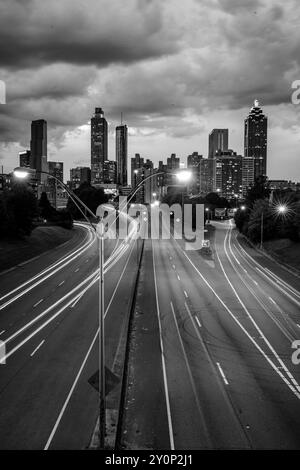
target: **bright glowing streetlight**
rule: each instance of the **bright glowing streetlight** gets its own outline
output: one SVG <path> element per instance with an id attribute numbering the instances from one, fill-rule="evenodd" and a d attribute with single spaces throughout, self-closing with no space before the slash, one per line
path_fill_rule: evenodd
<path id="1" fill-rule="evenodd" d="M 287 207 L 286 205 L 280 204 L 277 208 L 278 213 L 282 213 L 280 214 L 287 212 Z"/>
<path id="2" fill-rule="evenodd" d="M 240 210 L 244 211 L 245 209 L 246 211 L 246 206 L 244 205 L 243 204 L 240 208 Z"/>
<path id="3" fill-rule="evenodd" d="M 191 180 L 192 176 L 192 172 L 188 170 L 182 170 L 176 174 L 177 178 L 180 183 L 187 183 Z"/>

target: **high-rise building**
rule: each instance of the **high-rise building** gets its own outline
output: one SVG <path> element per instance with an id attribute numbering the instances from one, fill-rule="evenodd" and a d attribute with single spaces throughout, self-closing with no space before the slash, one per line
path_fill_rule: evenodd
<path id="1" fill-rule="evenodd" d="M 224 152 L 220 151 L 218 152 L 215 158 L 215 169 L 214 185 L 215 183 L 214 191 L 219 192 L 220 196 L 224 197 L 228 199 L 242 198 L 242 165 L 243 157 L 230 150 Z"/>
<path id="2" fill-rule="evenodd" d="M 26 150 L 22 152 L 19 152 L 19 166 L 21 167 L 25 167 L 29 168 L 30 166 L 30 158 L 31 154 L 30 150 Z"/>
<path id="3" fill-rule="evenodd" d="M 220 151 L 227 151 L 228 149 L 228 129 L 213 129 L 211 133 L 209 135 L 209 143 L 208 156 L 209 158 L 213 158 L 219 150 Z"/>
<path id="4" fill-rule="evenodd" d="M 104 160 L 103 175 L 103 180 L 104 184 L 116 184 L 117 180 L 117 161 L 107 160 L 105 162 Z"/>
<path id="5" fill-rule="evenodd" d="M 167 172 L 170 174 L 167 174 L 165 179 L 166 181 L 166 185 L 168 186 L 173 185 L 177 185 L 177 182 L 176 177 L 174 174 L 180 167 L 180 158 L 175 156 L 177 155 L 173 153 L 171 156 L 167 158 Z M 171 174 L 169 173 L 173 173 L 173 175 Z"/>
<path id="6" fill-rule="evenodd" d="M 267 172 L 267 116 L 264 115 L 258 101 L 255 100 L 248 116 L 245 120 L 244 145 L 245 151 L 244 156 L 254 158 L 254 179 L 262 175 L 266 176 Z"/>
<path id="7" fill-rule="evenodd" d="M 58 199 L 64 191 L 65 190 L 61 187 L 63 186 L 58 183 L 57 179 L 63 182 L 63 178 L 64 174 L 63 169 L 63 162 L 56 162 L 50 161 L 52 162 L 48 162 L 48 168 L 49 172 L 54 178 L 50 177 L 48 177 L 48 188 L 49 198 L 50 202 L 54 205 L 55 208 L 57 208 L 57 201 Z"/>
<path id="8" fill-rule="evenodd" d="M 75 168 L 71 168 L 70 171 L 70 179 L 69 186 L 71 190 L 77 189 L 82 183 L 91 183 L 91 169 L 88 167 L 77 167 Z"/>
<path id="9" fill-rule="evenodd" d="M 198 154 L 198 152 L 193 152 L 192 154 L 187 157 L 187 166 L 192 172 L 193 176 L 192 180 L 188 186 L 189 192 L 190 192 L 195 195 L 200 193 L 200 165 L 201 161 L 203 158 L 203 156 Z"/>
<path id="10" fill-rule="evenodd" d="M 242 162 L 242 182 L 243 196 L 246 196 L 248 189 L 253 185 L 254 181 L 254 158 L 252 157 L 243 157 Z"/>
<path id="11" fill-rule="evenodd" d="M 207 194 L 214 191 L 214 177 L 215 159 L 211 158 L 204 158 L 200 160 L 199 171 L 200 169 L 199 182 L 199 193 L 202 194 Z"/>
<path id="12" fill-rule="evenodd" d="M 91 183 L 95 185 L 103 183 L 103 171 L 104 161 L 108 159 L 108 126 L 102 108 L 95 108 L 95 112 L 93 117 L 91 119 Z"/>
<path id="13" fill-rule="evenodd" d="M 39 183 L 45 183 L 47 180 L 47 176 L 39 172 L 48 172 L 47 151 L 47 122 L 43 119 L 39 120 L 32 121 L 31 128 L 30 156 L 30 168 L 37 170 L 36 179 Z"/>
<path id="14" fill-rule="evenodd" d="M 128 147 L 128 132 L 127 125 L 121 125 L 116 127 L 116 154 L 117 176 L 117 184 L 121 186 L 127 186 L 127 169 Z"/>
<path id="15" fill-rule="evenodd" d="M 139 182 L 141 178 L 140 171 L 144 164 L 144 158 L 141 157 L 139 153 L 135 153 L 135 157 L 131 158 L 131 185 L 134 189 Z"/>

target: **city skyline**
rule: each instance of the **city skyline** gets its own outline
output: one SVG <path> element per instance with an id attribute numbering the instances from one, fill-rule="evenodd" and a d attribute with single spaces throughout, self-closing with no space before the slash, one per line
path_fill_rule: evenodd
<path id="1" fill-rule="evenodd" d="M 59 8 L 56 3 L 43 9 L 37 2 L 29 2 L 26 11 L 16 2 L 1 2 L 1 44 L 11 44 L 10 48 L 1 51 L 3 57 L 0 78 L 5 81 L 7 92 L 6 104 L 0 106 L 1 145 L 0 152 L 0 164 L 11 170 L 17 161 L 19 152 L 28 147 L 28 122 L 42 118 L 48 122 L 48 160 L 64 161 L 65 178 L 71 167 L 89 164 L 89 120 L 95 106 L 102 106 L 109 121 L 109 159 L 114 159 L 114 130 L 118 123 L 121 111 L 128 126 L 128 156 L 139 153 L 156 162 L 174 152 L 182 158 L 196 151 L 207 156 L 208 148 L 207 136 L 213 128 L 228 128 L 231 147 L 239 154 L 243 154 L 244 141 L 243 124 L 254 99 L 258 99 L 269 119 L 268 138 L 268 173 L 270 178 L 300 179 L 298 156 L 300 128 L 299 106 L 291 104 L 292 82 L 299 78 L 299 65 L 294 55 L 297 39 L 297 25 L 299 20 L 295 2 L 291 0 L 282 5 L 265 1 L 241 2 L 222 0 L 214 2 L 165 2 L 163 8 L 159 2 L 129 2 L 126 7 L 114 2 L 87 2 L 95 13 L 105 5 L 105 22 L 97 15 L 88 15 L 89 8 L 82 10 L 80 3 L 71 8 L 68 0 L 64 0 Z M 31 34 L 24 25 L 34 10 L 35 34 Z M 86 42 L 81 43 L 79 16 L 85 25 Z M 39 38 L 43 53 L 36 54 L 35 33 Z M 289 23 L 289 35 L 284 31 Z M 132 22 L 140 26 L 132 29 Z M 71 40 L 65 41 L 66 33 Z M 18 36 L 11 34 L 17 30 Z"/>

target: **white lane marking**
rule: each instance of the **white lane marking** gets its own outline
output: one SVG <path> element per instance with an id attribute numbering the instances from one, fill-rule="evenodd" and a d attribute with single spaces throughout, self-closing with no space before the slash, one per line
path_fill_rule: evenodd
<path id="1" fill-rule="evenodd" d="M 300 324 L 297 323 L 297 325 L 300 329 Z"/>
<path id="2" fill-rule="evenodd" d="M 34 350 L 30 355 L 30 357 L 33 357 L 34 355 L 43 344 L 44 344 L 45 340 L 45 339 L 41 341 L 41 342 Z"/>
<path id="3" fill-rule="evenodd" d="M 172 260 L 172 256 L 170 256 L 169 259 Z"/>
<path id="4" fill-rule="evenodd" d="M 89 238 L 88 243 L 79 248 L 64 258 L 63 258 L 57 262 L 27 281 L 14 289 L 0 298 L 0 302 L 1 301 L 13 294 L 30 283 L 38 279 L 45 274 L 48 273 L 47 275 L 30 286 L 25 289 L 14 297 L 0 306 L 0 311 L 24 295 L 38 285 L 43 282 L 50 277 L 81 255 L 85 251 L 94 243 L 96 236 L 93 236 L 91 242 Z M 81 225 L 80 223 L 75 225 Z M 54 269 L 53 271 L 50 270 Z M 51 271 L 50 273 L 47 272 Z"/>
<path id="5" fill-rule="evenodd" d="M 184 289 L 184 294 L 187 299 L 188 297 L 188 295 L 186 291 Z"/>
<path id="6" fill-rule="evenodd" d="M 267 338 L 257 324 L 245 305 L 242 301 L 238 294 L 236 290 L 229 279 L 225 271 L 222 263 L 216 250 L 217 257 L 224 275 L 226 279 L 246 314 L 253 324 L 259 334 L 260 338 L 262 338 L 273 354 L 287 375 L 290 379 L 293 385 L 282 375 L 283 380 L 296 395 L 299 400 L 300 398 L 300 387 L 296 380 L 291 373 L 277 353 Z M 234 270 L 238 273 L 235 268 L 228 254 L 226 247 L 226 239 L 227 241 L 229 231 L 230 231 L 229 242 L 230 247 L 230 240 L 231 232 L 230 228 L 226 235 L 224 241 L 224 250 L 227 257 Z M 275 370 L 279 373 L 278 366 Z M 259 299 L 252 293 L 259 302 Z M 247 288 L 251 291 L 249 287 L 245 284 Z M 264 310 L 268 313 L 265 307 Z"/>
<path id="7" fill-rule="evenodd" d="M 163 374 L 164 385 L 166 405 L 168 422 L 169 435 L 170 445 L 171 450 L 175 450 L 174 444 L 173 427 L 170 407 L 169 394 L 167 379 L 165 359 L 163 342 L 162 339 L 162 332 L 160 316 L 160 310 L 158 298 L 158 294 L 156 276 L 155 260 L 154 253 L 154 246 L 152 240 L 152 255 L 153 261 L 154 283 L 155 287 L 156 305 L 157 314 L 159 329 L 160 346 L 161 352 L 161 358 Z"/>
<path id="8" fill-rule="evenodd" d="M 6 330 L 2 330 L 0 333 L 1 336 L 4 332 L 5 333 Z"/>
<path id="9" fill-rule="evenodd" d="M 85 263 L 89 262 L 89 257 L 85 262 L 87 262 Z"/>
<path id="10" fill-rule="evenodd" d="M 80 268 L 78 268 L 74 271 L 75 273 L 79 271 Z"/>
<path id="11" fill-rule="evenodd" d="M 85 292 L 83 291 L 81 295 L 79 296 L 78 297 L 75 301 L 70 307 L 70 308 L 74 308 L 79 301 L 81 299 Z"/>
<path id="12" fill-rule="evenodd" d="M 300 398 L 300 393 L 295 389 L 294 385 L 291 384 L 274 363 L 258 344 L 235 316 L 229 308 L 225 303 L 219 296 L 214 289 L 200 272 L 192 261 L 186 253 L 181 249 L 182 253 L 194 268 L 203 281 L 223 306 L 232 318 L 238 325 L 249 339 L 260 352 L 271 366 L 278 374 L 290 389 L 294 393 L 299 400 Z M 224 269 L 222 264 L 218 256 L 217 251 L 216 253 L 224 274 Z M 180 247 L 177 241 L 174 239 L 175 243 Z M 224 277 L 227 277 L 226 273 Z M 228 278 L 226 279 L 230 282 Z"/>
<path id="13" fill-rule="evenodd" d="M 6 354 L 5 359 L 6 359 L 12 355 L 40 331 L 44 328 L 51 322 L 75 301 L 79 297 L 89 289 L 94 283 L 98 281 L 99 275 L 95 276 L 95 272 L 84 281 L 79 284 L 79 285 L 49 308 L 39 315 L 26 325 L 16 332 L 5 341 L 5 344 L 9 342 L 32 324 L 42 317 L 47 313 L 52 310 L 55 306 L 62 302 L 62 300 L 66 298 L 75 292 L 86 283 L 91 279 L 93 280 L 78 294 L 70 300 L 57 312 L 39 327 L 35 330 L 15 347 L 11 351 Z M 123 270 L 121 274 L 106 311 L 107 312 L 111 304 L 122 277 L 123 276 L 130 258 L 130 256 L 133 250 L 134 244 L 132 244 L 131 250 L 129 254 Z"/>
<path id="14" fill-rule="evenodd" d="M 177 269 L 176 268 L 174 264 L 172 265 L 173 269 Z"/>
<path id="15" fill-rule="evenodd" d="M 78 372 L 71 388 L 57 419 L 48 439 L 44 448 L 44 450 L 48 450 L 51 443 L 65 411 L 76 386 L 80 377 L 82 371 L 86 363 L 90 353 L 94 345 L 96 340 L 98 337 L 99 329 L 98 329 L 94 337 L 85 357 Z"/>
<path id="16" fill-rule="evenodd" d="M 65 411 L 71 398 L 73 392 L 79 379 L 83 369 L 85 365 L 96 340 L 98 339 L 99 332 L 99 328 L 98 328 L 86 355 L 83 361 L 73 384 L 66 399 L 57 419 L 49 437 L 45 446 L 43 450 L 48 450 Z M 105 311 L 105 317 L 106 317 L 119 285 L 126 269 L 132 253 L 133 251 L 134 244 L 132 244 L 132 247 L 127 259 L 125 265 L 114 290 L 109 303 Z"/>
<path id="17" fill-rule="evenodd" d="M 42 302 L 43 302 L 44 299 L 42 299 L 44 298 L 40 299 L 37 303 L 33 305 L 33 309 L 34 308 L 40 304 Z"/>
<path id="18" fill-rule="evenodd" d="M 257 280 L 256 282 L 253 278 L 252 278 L 251 278 L 255 285 L 258 286 Z"/>
<path id="19" fill-rule="evenodd" d="M 223 380 L 226 385 L 229 385 L 229 383 L 219 362 L 216 362 L 218 368 L 220 373 Z"/>
<path id="20" fill-rule="evenodd" d="M 64 280 L 57 286 L 62 286 L 65 282 L 65 280 Z"/>
<path id="21" fill-rule="evenodd" d="M 203 414 L 201 408 L 199 401 L 198 395 L 196 389 L 195 383 L 193 377 L 193 376 L 187 356 L 185 348 L 181 337 L 177 320 L 174 308 L 172 301 L 170 303 L 176 329 L 180 343 L 183 353 L 191 384 L 199 414 L 203 425 L 206 431 L 206 435 L 209 436 L 209 433 L 207 432 L 207 428 Z M 209 440 L 210 442 L 210 438 L 208 438 Z"/>
<path id="22" fill-rule="evenodd" d="M 274 301 L 272 297 L 269 296 L 269 300 L 275 305 L 277 306 L 276 302 Z"/>
<path id="23" fill-rule="evenodd" d="M 180 282 L 180 277 L 177 273 L 177 277 Z"/>
<path id="24" fill-rule="evenodd" d="M 202 326 L 197 316 L 195 316 L 195 319 L 199 327 L 201 328 Z"/>

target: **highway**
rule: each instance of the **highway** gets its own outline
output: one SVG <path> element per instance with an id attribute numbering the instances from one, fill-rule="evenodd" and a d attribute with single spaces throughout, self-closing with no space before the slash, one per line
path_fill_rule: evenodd
<path id="1" fill-rule="evenodd" d="M 292 364 L 292 342 L 300 338 L 300 285 L 299 278 L 257 252 L 238 239 L 232 221 L 213 222 L 215 229 L 213 237 L 213 259 L 205 259 L 196 251 L 184 251 L 182 240 L 146 240 L 136 309 L 135 330 L 129 368 L 128 386 L 121 447 L 127 449 L 300 449 L 300 366 Z"/>
<path id="2" fill-rule="evenodd" d="M 0 449 L 83 449 L 88 446 L 95 427 L 98 411 L 98 394 L 87 381 L 98 370 L 98 243 L 94 230 L 86 224 L 76 223 L 74 236 L 70 242 L 0 276 L 0 339 L 6 344 L 6 364 L 0 365 Z M 118 243 L 114 240 L 105 240 L 105 298 L 106 366 L 113 368 L 122 334 L 123 325 L 127 318 L 132 288 L 135 281 L 137 266 L 136 244 L 132 236 Z"/>

